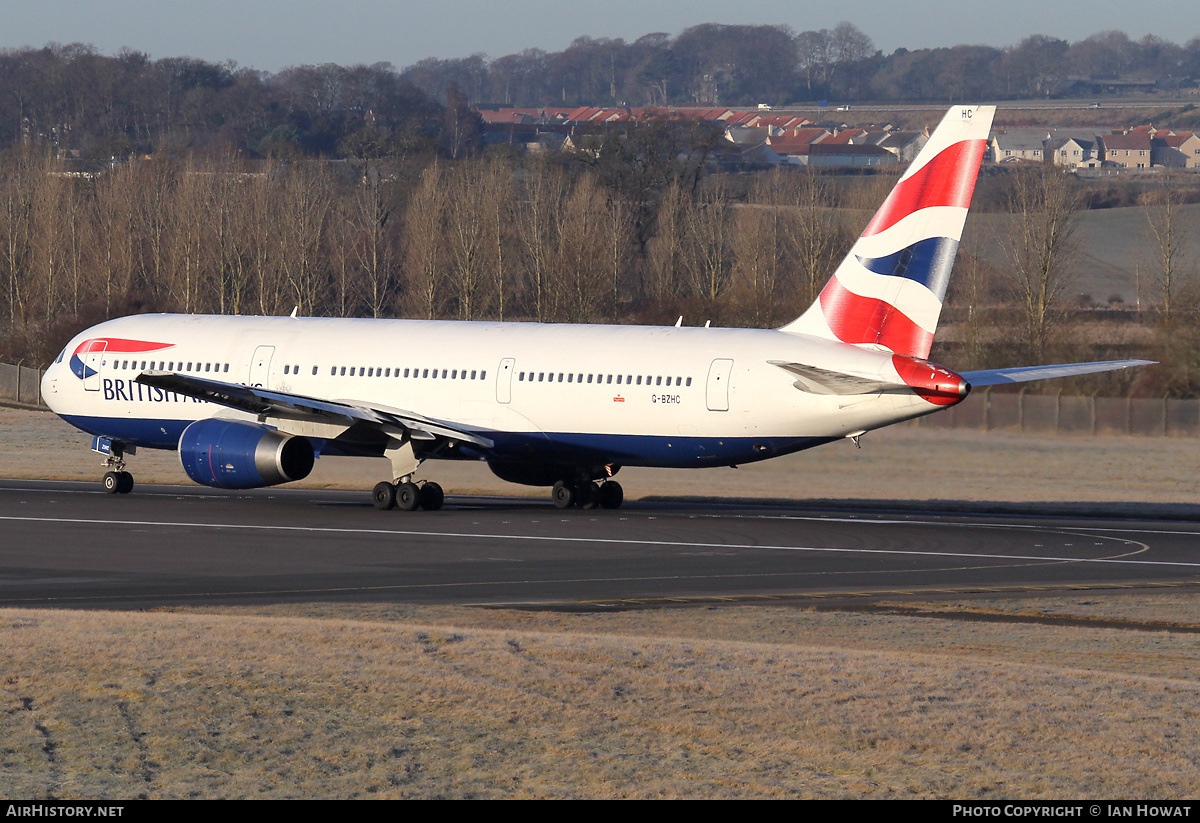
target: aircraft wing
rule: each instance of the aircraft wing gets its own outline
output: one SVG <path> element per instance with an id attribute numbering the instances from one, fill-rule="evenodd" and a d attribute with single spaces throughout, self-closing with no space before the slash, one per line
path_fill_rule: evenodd
<path id="1" fill-rule="evenodd" d="M 1052 378 L 1057 378 L 1116 370 L 1137 366 L 1156 364 L 1156 361 L 1136 360 L 1121 360 L 1041 366 L 958 372 L 973 387 L 997 385 Z"/>
<path id="2" fill-rule="evenodd" d="M 469 443 L 488 449 L 494 447 L 491 440 L 455 427 L 450 423 L 430 419 L 412 412 L 389 407 L 342 400 L 323 400 L 285 392 L 274 391 L 169 372 L 147 371 L 135 378 L 139 383 L 251 413 L 296 420 L 350 424 L 361 423 L 406 429 L 415 440 L 432 440 L 443 439 Z"/>

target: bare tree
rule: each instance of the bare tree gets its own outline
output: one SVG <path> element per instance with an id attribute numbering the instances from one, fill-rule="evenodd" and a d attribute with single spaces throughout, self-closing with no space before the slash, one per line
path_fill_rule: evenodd
<path id="1" fill-rule="evenodd" d="M 25 321 L 30 289 L 29 276 L 32 248 L 35 195 L 37 181 L 46 171 L 45 164 L 30 151 L 24 150 L 15 153 L 7 159 L 0 177 L 0 264 L 5 278 L 5 298 L 9 327 L 14 328 Z"/>
<path id="2" fill-rule="evenodd" d="M 656 215 L 656 231 L 648 243 L 644 292 L 650 298 L 660 301 L 679 296 L 679 278 L 683 265 L 685 229 L 687 214 L 691 207 L 690 199 L 679 181 L 671 180 L 663 194 Z"/>
<path id="3" fill-rule="evenodd" d="M 517 255 L 514 224 L 516 192 L 511 168 L 504 160 L 495 159 L 488 162 L 482 171 L 480 182 L 483 189 L 481 218 L 484 222 L 486 241 L 485 265 L 491 272 L 491 281 L 496 316 L 499 320 L 504 321 L 506 308 L 510 307 L 519 288 L 515 275 Z"/>
<path id="4" fill-rule="evenodd" d="M 730 204 L 724 186 L 714 186 L 701 193 L 697 204 L 687 212 L 685 257 L 692 293 L 713 303 L 724 294 L 729 283 L 732 259 L 729 225 Z"/>
<path id="5" fill-rule="evenodd" d="M 279 223 L 278 241 L 280 266 L 296 305 L 302 313 L 317 314 L 324 292 L 326 268 L 321 253 L 330 216 L 332 193 L 330 180 L 324 167 L 311 163 L 296 163 L 289 168 L 283 180 L 275 218 Z M 277 313 L 287 307 L 277 305 L 272 313 Z"/>
<path id="6" fill-rule="evenodd" d="M 592 175 L 586 175 L 577 182 L 564 205 L 555 270 L 555 283 L 557 319 L 569 322 L 593 322 L 599 318 L 608 290 L 607 273 L 603 264 L 606 242 L 604 194 L 598 187 Z"/>
<path id="7" fill-rule="evenodd" d="M 1169 323 L 1172 319 L 1177 297 L 1188 290 L 1195 267 L 1188 260 L 1196 230 L 1195 220 L 1188 211 L 1181 209 L 1182 201 L 1178 176 L 1169 165 L 1163 170 L 1153 193 L 1154 202 L 1146 211 L 1148 233 L 1154 257 L 1153 278 L 1160 294 L 1163 319 Z"/>
<path id="8" fill-rule="evenodd" d="M 567 192 L 567 183 L 561 168 L 548 163 L 535 162 L 526 169 L 523 200 L 516 213 L 516 227 L 523 254 L 525 291 L 531 304 L 532 314 L 539 322 L 549 320 L 555 315 L 554 294 L 551 284 L 554 258 L 557 253 L 561 231 L 561 215 Z"/>
<path id="9" fill-rule="evenodd" d="M 426 319 L 434 319 L 440 316 L 444 299 L 444 284 L 442 279 L 445 271 L 444 246 L 442 234 L 447 205 L 444 170 L 436 162 L 425 170 L 408 204 L 405 217 L 403 274 L 406 286 L 405 300 L 408 313 Z"/>
<path id="10" fill-rule="evenodd" d="M 132 286 L 132 276 L 137 264 L 135 260 L 135 230 L 138 206 L 138 176 L 136 168 L 130 164 L 123 164 L 98 179 L 94 195 L 89 203 L 94 234 L 92 249 L 92 263 L 98 296 L 102 299 L 105 317 L 111 316 L 115 299 L 128 295 Z"/>
<path id="11" fill-rule="evenodd" d="M 798 300 L 798 305 L 793 305 L 794 310 L 799 311 L 812 302 L 832 273 L 837 261 L 848 247 L 848 238 L 835 217 L 833 194 L 825 178 L 817 173 L 806 170 L 797 176 L 792 202 L 796 206 L 790 226 L 792 257 L 796 262 L 796 279 L 789 290 Z"/>
<path id="12" fill-rule="evenodd" d="M 1012 283 L 1024 314 L 1025 342 L 1039 358 L 1043 356 L 1050 336 L 1062 316 L 1061 305 L 1072 280 L 1072 264 L 1078 249 L 1076 231 L 1082 211 L 1082 205 L 1067 175 L 1055 167 L 1038 165 L 1023 169 L 1014 175 L 1009 207 L 1013 222 L 1011 231 L 1001 241 L 1006 253 Z"/>

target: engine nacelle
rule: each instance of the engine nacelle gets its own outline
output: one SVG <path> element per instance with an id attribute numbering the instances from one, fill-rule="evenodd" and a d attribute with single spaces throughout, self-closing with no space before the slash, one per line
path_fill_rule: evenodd
<path id="1" fill-rule="evenodd" d="M 179 444 L 179 454 L 185 472 L 196 483 L 219 488 L 244 489 L 269 486 L 303 479 L 312 471 L 315 456 L 312 444 L 304 437 L 288 435 L 262 425 L 241 421 L 209 418 L 193 422 L 183 431 Z"/>

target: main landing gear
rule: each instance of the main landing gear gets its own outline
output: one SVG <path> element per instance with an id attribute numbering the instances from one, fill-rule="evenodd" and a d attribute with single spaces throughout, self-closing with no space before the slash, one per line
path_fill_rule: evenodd
<path id="1" fill-rule="evenodd" d="M 444 502 L 444 494 L 440 485 L 431 481 L 422 481 L 418 484 L 410 480 L 395 483 L 383 481 L 375 486 L 372 493 L 373 506 L 381 510 L 389 510 L 397 508 L 403 511 L 412 511 L 420 508 L 429 511 L 439 510 Z"/>
<path id="2" fill-rule="evenodd" d="M 557 509 L 566 509 L 575 506 L 586 509 L 591 509 L 598 506 L 607 509 L 618 509 L 623 501 L 623 489 L 617 481 L 609 480 L 602 483 L 586 480 L 573 483 L 561 480 L 553 486 L 552 498 Z"/>

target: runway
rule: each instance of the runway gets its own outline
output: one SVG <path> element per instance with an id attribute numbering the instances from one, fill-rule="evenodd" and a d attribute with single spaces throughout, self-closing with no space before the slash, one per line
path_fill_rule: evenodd
<path id="1" fill-rule="evenodd" d="M 139 486 L 132 495 L 106 496 L 96 483 L 0 480 L 0 605 L 124 609 L 184 605 L 325 601 L 495 605 L 576 610 L 698 605 L 747 601 L 809 604 L 1028 592 L 1109 591 L 1190 586 L 1200 581 L 1200 526 L 1187 522 L 873 511 L 869 509 L 818 510 L 795 506 L 633 502 L 616 511 L 555 510 L 548 500 L 449 496 L 442 512 L 380 512 L 371 507 L 368 491 L 269 489 L 229 493 L 201 487 Z"/>

